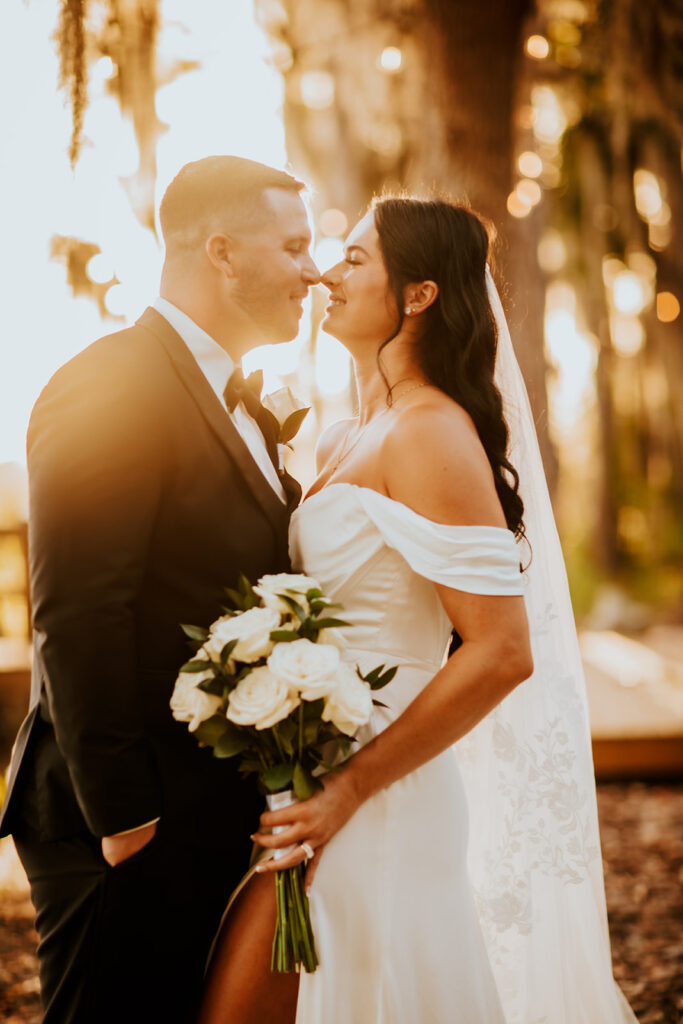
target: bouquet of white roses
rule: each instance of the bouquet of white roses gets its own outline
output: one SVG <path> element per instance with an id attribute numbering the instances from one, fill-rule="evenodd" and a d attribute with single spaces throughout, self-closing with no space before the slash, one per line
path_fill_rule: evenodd
<path id="1" fill-rule="evenodd" d="M 183 625 L 196 654 L 181 667 L 170 702 L 174 718 L 186 722 L 201 744 L 211 746 L 217 758 L 240 756 L 239 771 L 245 775 L 256 771 L 263 791 L 269 795 L 293 791 L 293 799 L 305 800 L 322 786 L 318 775 L 338 768 L 339 757 L 348 754 L 358 728 L 369 721 L 374 701 L 372 692 L 388 684 L 397 671 L 380 666 L 365 675 L 341 658 L 343 643 L 337 630 L 350 624 L 329 614 L 336 606 L 325 597 L 316 581 L 305 575 L 284 573 L 262 577 L 254 586 L 242 575 L 238 590 L 226 591 L 235 607 L 207 628 Z M 303 881 L 303 865 L 276 872 L 277 918 L 270 969 L 285 972 L 302 965 L 313 972 L 318 964 Z"/>

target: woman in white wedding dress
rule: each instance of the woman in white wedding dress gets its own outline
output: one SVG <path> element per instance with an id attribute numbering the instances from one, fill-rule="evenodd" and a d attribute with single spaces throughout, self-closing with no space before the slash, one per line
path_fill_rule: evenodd
<path id="1" fill-rule="evenodd" d="M 366 669 L 382 662 L 400 667 L 368 726 L 358 734 L 359 750 L 312 800 L 262 816 L 258 845 L 270 849 L 299 842 L 315 852 L 306 872 L 320 965 L 313 975 L 269 976 L 268 955 L 273 924 L 272 861 L 264 862 L 229 914 L 210 971 L 200 1024 L 516 1024 L 620 1024 L 634 1019 L 611 979 L 601 875 L 597 877 L 594 803 L 586 805 L 585 752 L 573 759 L 572 738 L 586 728 L 570 698 L 577 686 L 563 677 L 566 721 L 549 706 L 543 691 L 557 689 L 551 676 L 517 706 L 512 699 L 552 670 L 547 651 L 553 600 L 561 604 L 563 580 L 554 582 L 552 603 L 539 612 L 521 564 L 544 557 L 554 540 L 541 534 L 534 503 L 533 556 L 523 541 L 526 521 L 517 474 L 507 456 L 509 440 L 500 393 L 495 383 L 497 336 L 503 322 L 487 272 L 488 237 L 480 221 L 465 209 L 438 201 L 384 199 L 358 224 L 347 241 L 345 260 L 322 277 L 332 296 L 323 328 L 345 344 L 355 361 L 360 417 L 329 428 L 319 444 L 317 479 L 291 521 L 291 564 L 317 579 L 351 622 L 346 657 Z M 576 652 L 559 648 L 553 652 L 568 674 Z M 276 867 L 282 868 L 307 857 L 303 845 Z M 534 749 L 549 721 L 549 754 Z M 445 660 L 453 628 L 458 648 Z M 267 833 L 276 824 L 287 828 L 276 837 Z M 474 826 L 467 865 L 469 820 Z"/>

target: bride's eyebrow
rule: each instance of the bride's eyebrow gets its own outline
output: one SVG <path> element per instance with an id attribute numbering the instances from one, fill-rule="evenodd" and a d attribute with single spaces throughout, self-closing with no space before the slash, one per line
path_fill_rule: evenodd
<path id="1" fill-rule="evenodd" d="M 369 254 L 363 247 L 356 245 L 352 245 L 345 248 L 345 255 L 349 255 L 351 253 L 355 251 L 369 258 Z"/>

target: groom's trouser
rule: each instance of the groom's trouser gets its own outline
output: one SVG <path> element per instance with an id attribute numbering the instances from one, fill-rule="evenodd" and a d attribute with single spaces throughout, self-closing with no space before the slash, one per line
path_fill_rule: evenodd
<path id="1" fill-rule="evenodd" d="M 30 829 L 22 827 L 15 831 L 15 843 L 30 882 L 38 932 L 41 991 L 46 1024 L 189 1024 L 195 1020 L 207 954 L 229 895 L 248 864 L 250 844 L 228 854 L 186 846 L 165 835 L 162 821 L 153 840 L 128 860 L 112 868 L 103 860 L 99 840 L 88 833 L 61 840 L 43 843 Z"/>

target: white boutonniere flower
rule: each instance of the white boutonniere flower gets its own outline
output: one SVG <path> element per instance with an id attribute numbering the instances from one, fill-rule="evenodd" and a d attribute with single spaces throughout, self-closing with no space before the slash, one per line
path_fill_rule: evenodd
<path id="1" fill-rule="evenodd" d="M 273 417 L 277 426 L 277 444 L 286 445 L 292 447 L 290 443 L 299 430 L 310 408 L 293 394 L 289 387 L 283 387 L 265 396 L 262 401 L 262 405 Z"/>

